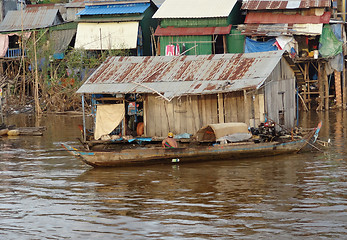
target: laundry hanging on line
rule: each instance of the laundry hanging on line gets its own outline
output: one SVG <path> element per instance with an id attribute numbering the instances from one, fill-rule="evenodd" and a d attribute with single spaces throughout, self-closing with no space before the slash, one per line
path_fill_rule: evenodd
<path id="1" fill-rule="evenodd" d="M 176 56 L 180 55 L 180 48 L 178 44 L 174 45 L 170 44 L 171 45 L 167 45 L 165 49 L 165 56 Z"/>

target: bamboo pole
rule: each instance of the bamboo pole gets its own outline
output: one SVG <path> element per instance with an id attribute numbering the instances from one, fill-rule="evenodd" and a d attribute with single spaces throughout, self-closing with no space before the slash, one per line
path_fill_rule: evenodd
<path id="1" fill-rule="evenodd" d="M 35 90 L 34 94 L 35 106 L 35 111 L 37 115 L 41 114 L 42 112 L 41 108 L 40 107 L 39 101 L 38 84 L 38 68 L 37 59 L 36 42 L 36 31 L 33 32 L 34 45 L 34 49 L 35 65 Z"/>
<path id="2" fill-rule="evenodd" d="M 25 65 L 25 57 L 24 59 L 25 49 L 23 37 L 24 36 L 23 32 L 24 30 L 23 21 L 23 1 L 21 1 L 21 43 L 22 57 L 21 55 L 22 65 L 23 75 L 21 91 L 21 102 L 24 102 L 25 100 L 25 96 L 26 88 L 25 84 L 26 80 L 25 71 L 26 70 Z M 19 70 L 20 72 L 20 69 Z"/>

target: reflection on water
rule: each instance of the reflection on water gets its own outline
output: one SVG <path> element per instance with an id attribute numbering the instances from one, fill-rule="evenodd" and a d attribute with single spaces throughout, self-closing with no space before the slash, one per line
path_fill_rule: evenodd
<path id="1" fill-rule="evenodd" d="M 287 239 L 343 239 L 347 233 L 346 164 L 346 112 L 331 112 L 318 115 L 314 113 L 302 114 L 301 121 L 303 127 L 314 127 L 322 118 L 323 126 L 320 137 L 324 140 L 331 139 L 334 145 L 324 153 L 318 151 L 270 158 L 247 159 L 236 161 L 205 162 L 200 164 L 181 164 L 112 169 L 92 169 L 60 149 L 60 142 L 78 144 L 80 117 L 62 116 L 47 116 L 41 119 L 40 124 L 48 127 L 43 137 L 0 138 L 0 239 L 7 239 L 90 239 L 91 235 L 95 239 Z M 34 126 L 35 120 L 27 116 L 16 116 L 7 120 L 19 126 Z"/>

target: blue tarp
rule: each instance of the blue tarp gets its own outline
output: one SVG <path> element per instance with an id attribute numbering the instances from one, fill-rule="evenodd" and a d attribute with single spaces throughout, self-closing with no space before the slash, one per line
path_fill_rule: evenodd
<path id="1" fill-rule="evenodd" d="M 271 39 L 265 42 L 259 42 L 251 39 L 247 37 L 245 43 L 245 53 L 260 52 L 274 51 L 278 50 L 277 46 L 274 45 L 276 41 L 276 39 Z"/>

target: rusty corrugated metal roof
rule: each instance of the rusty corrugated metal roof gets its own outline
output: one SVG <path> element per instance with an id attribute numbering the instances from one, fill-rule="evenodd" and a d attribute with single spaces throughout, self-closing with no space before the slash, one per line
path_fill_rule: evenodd
<path id="1" fill-rule="evenodd" d="M 75 0 L 71 2 L 70 2 L 65 5 L 66 8 L 84 8 L 85 6 L 85 0 Z"/>
<path id="2" fill-rule="evenodd" d="M 237 29 L 241 31 L 241 34 L 248 36 L 267 36 L 276 37 L 282 35 L 286 35 L 290 36 L 295 35 L 305 35 L 316 36 L 322 34 L 322 30 L 323 24 L 246 24 L 244 25 L 239 25 Z"/>
<path id="3" fill-rule="evenodd" d="M 184 95 L 195 95 L 208 94 L 237 91 L 244 89 L 254 89 L 259 88 L 270 75 L 282 57 L 284 51 L 275 51 L 270 52 L 239 54 L 222 54 L 218 55 L 178 56 L 126 57 L 109 57 L 86 81 L 76 93 L 87 93 L 91 94 L 98 93 L 153 93 L 156 91 L 169 98 Z"/>
<path id="4" fill-rule="evenodd" d="M 10 11 L 6 14 L 5 19 L 1 22 L 0 27 L 0 32 L 20 31 L 23 26 L 23 30 L 28 30 L 35 29 L 44 28 L 56 25 L 62 23 L 63 21 L 58 9 L 54 9 L 28 8 L 23 11 L 17 10 L 19 11 Z"/>
<path id="5" fill-rule="evenodd" d="M 289 9 L 295 9 L 316 8 L 321 8 L 330 7 L 331 5 L 331 1 L 329 0 L 295 0 L 273 1 L 252 0 L 248 0 L 243 2 L 241 9 L 246 10 L 268 10 Z"/>
<path id="6" fill-rule="evenodd" d="M 186 28 L 184 27 L 178 28 L 170 26 L 165 28 L 161 28 L 159 25 L 157 28 L 154 35 L 157 36 L 189 36 L 214 35 L 218 35 L 220 34 L 225 35 L 230 33 L 232 25 L 228 25 L 230 26 L 222 27 L 204 27 Z"/>
<path id="7" fill-rule="evenodd" d="M 251 23 L 266 24 L 287 23 L 287 24 L 304 23 L 324 23 L 328 24 L 330 20 L 331 14 L 330 12 L 326 12 L 321 16 L 305 16 L 298 14 L 293 15 L 283 14 L 277 13 L 277 14 L 269 12 L 249 12 L 246 16 L 245 23 L 247 24 Z"/>

